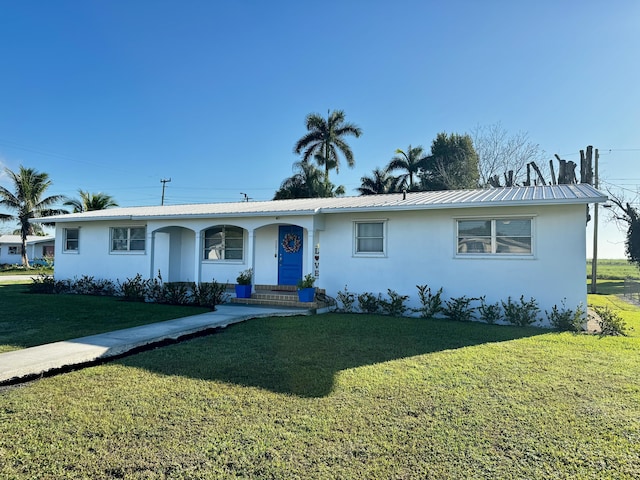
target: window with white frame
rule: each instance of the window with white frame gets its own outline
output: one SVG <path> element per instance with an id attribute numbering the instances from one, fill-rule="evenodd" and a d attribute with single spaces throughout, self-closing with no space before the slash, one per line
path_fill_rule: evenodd
<path id="1" fill-rule="evenodd" d="M 79 248 L 79 228 L 65 228 L 64 231 L 64 237 L 63 252 L 70 252 L 77 253 Z"/>
<path id="2" fill-rule="evenodd" d="M 19 254 L 18 250 L 18 246 L 9 246 L 8 249 L 8 254 L 11 255 L 17 255 Z"/>
<path id="3" fill-rule="evenodd" d="M 457 219 L 457 253 L 465 255 L 483 254 L 496 255 L 532 255 L 532 218 L 484 218 L 482 219 Z"/>
<path id="4" fill-rule="evenodd" d="M 203 258 L 206 260 L 234 260 L 239 261 L 243 260 L 244 240 L 244 230 L 239 227 L 228 225 L 219 225 L 206 230 L 204 233 L 204 249 Z"/>
<path id="5" fill-rule="evenodd" d="M 354 225 L 355 233 L 355 254 L 370 255 L 384 255 L 385 251 L 385 233 L 386 221 L 357 221 Z"/>
<path id="6" fill-rule="evenodd" d="M 111 227 L 111 252 L 144 252 L 146 247 L 146 227 Z"/>

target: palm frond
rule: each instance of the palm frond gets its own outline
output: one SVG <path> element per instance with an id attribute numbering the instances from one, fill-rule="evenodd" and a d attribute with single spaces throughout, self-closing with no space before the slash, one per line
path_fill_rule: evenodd
<path id="1" fill-rule="evenodd" d="M 345 158 L 349 167 L 353 167 L 355 163 L 353 153 L 343 137 L 350 135 L 358 137 L 362 134 L 362 130 L 356 125 L 352 123 L 345 123 L 345 113 L 341 110 L 328 111 L 326 118 L 316 113 L 308 114 L 305 120 L 305 124 L 308 131 L 302 138 L 297 141 L 294 147 L 294 152 L 298 154 L 302 153 L 304 162 L 314 158 L 319 166 L 325 166 L 325 182 L 329 183 L 329 170 L 335 169 L 339 173 L 340 161 L 338 151 Z"/>

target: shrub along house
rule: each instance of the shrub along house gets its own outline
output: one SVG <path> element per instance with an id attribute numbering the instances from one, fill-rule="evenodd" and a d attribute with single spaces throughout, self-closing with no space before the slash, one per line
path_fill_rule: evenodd
<path id="1" fill-rule="evenodd" d="M 443 288 L 443 298 L 485 295 L 489 303 L 524 296 L 536 298 L 542 311 L 565 299 L 569 308 L 586 303 L 586 204 L 606 201 L 606 197 L 588 184 L 409 193 L 352 197 L 120 208 L 49 217 L 56 225 L 56 279 L 66 279 L 87 275 L 121 281 L 139 273 L 150 279 L 160 271 L 164 281 L 233 281 L 241 270 L 253 268 L 254 284 L 279 286 L 295 284 L 304 274 L 311 273 L 317 278 L 316 285 L 333 297 L 347 285 L 350 292 L 386 293 L 388 288 L 410 296 L 409 306 L 419 307 L 416 285 L 428 284 L 433 289 Z"/>

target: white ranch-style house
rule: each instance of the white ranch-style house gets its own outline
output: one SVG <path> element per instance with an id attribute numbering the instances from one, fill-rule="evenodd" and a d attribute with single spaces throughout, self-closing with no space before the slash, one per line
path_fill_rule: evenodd
<path id="1" fill-rule="evenodd" d="M 49 259 L 54 257 L 55 248 L 55 238 L 50 236 L 27 236 L 27 254 L 28 258 L 31 263 L 41 261 L 45 258 Z M 20 235 L 0 235 L 0 264 L 8 264 L 10 265 L 22 263 L 21 251 L 22 245 Z"/>
<path id="2" fill-rule="evenodd" d="M 304 274 L 312 273 L 317 279 L 316 285 L 333 297 L 347 286 L 350 292 L 386 293 L 388 288 L 410 296 L 409 306 L 419 307 L 416 285 L 428 284 L 434 290 L 443 287 L 443 298 L 486 295 L 487 302 L 534 297 L 543 311 L 565 300 L 568 308 L 586 303 L 586 204 L 606 202 L 606 196 L 587 184 L 562 185 L 413 193 L 331 198 L 119 208 L 50 217 L 56 226 L 56 279 L 66 279 L 86 275 L 113 280 L 130 278 L 139 273 L 150 279 L 160 271 L 165 281 L 234 282 L 238 272 L 252 267 L 255 285 L 294 285 Z"/>

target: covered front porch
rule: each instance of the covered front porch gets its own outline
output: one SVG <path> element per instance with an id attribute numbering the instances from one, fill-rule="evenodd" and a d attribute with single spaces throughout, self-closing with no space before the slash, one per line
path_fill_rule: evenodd
<path id="1" fill-rule="evenodd" d="M 214 280 L 220 283 L 234 284 L 239 273 L 248 269 L 252 269 L 252 284 L 263 288 L 254 288 L 254 292 L 260 291 L 256 300 L 264 300 L 262 291 L 277 292 L 270 295 L 290 295 L 286 292 L 295 292 L 295 285 L 304 275 L 311 274 L 320 278 L 319 234 L 317 222 L 312 218 L 302 218 L 295 223 L 281 223 L 276 216 L 275 221 L 257 224 L 255 219 L 225 219 L 223 223 L 186 222 L 182 224 L 159 225 L 150 232 L 150 279 L 160 274 L 165 282 L 210 282 Z"/>

